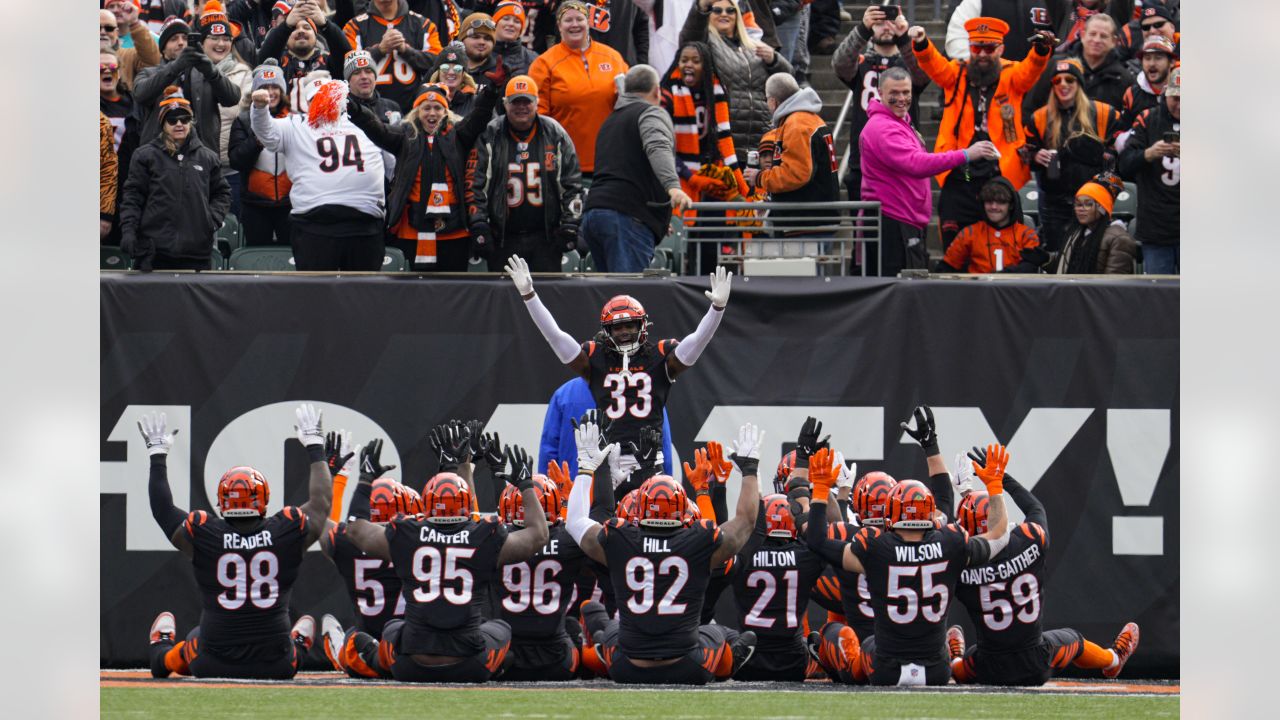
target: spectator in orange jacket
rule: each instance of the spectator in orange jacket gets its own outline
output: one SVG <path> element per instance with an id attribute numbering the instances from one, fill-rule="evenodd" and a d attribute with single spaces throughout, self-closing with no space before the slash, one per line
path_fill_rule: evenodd
<path id="1" fill-rule="evenodd" d="M 957 172 L 944 172 L 936 177 L 942 188 L 939 203 L 940 232 L 944 248 L 948 247 L 960 229 L 984 218 L 978 192 L 989 178 L 1002 174 L 1017 190 L 1029 180 L 1029 168 L 1017 152 L 1024 142 L 1021 107 L 1023 97 L 1034 85 L 1047 64 L 1056 40 L 1047 30 L 1038 32 L 1027 57 L 1016 63 L 1002 59 L 1008 24 L 997 18 L 975 17 L 964 24 L 969 34 L 971 60 L 947 60 L 929 40 L 923 28 L 915 25 L 908 31 L 919 66 L 944 90 L 944 110 L 935 145 L 935 153 L 963 149 L 983 140 L 990 140 L 1000 152 L 999 161 L 971 163 Z"/>
<path id="2" fill-rule="evenodd" d="M 934 272 L 1004 273 L 1035 273 L 1048 259 L 1048 255 L 1040 246 L 1039 238 L 1035 230 L 1023 223 L 1023 213 L 1018 193 L 1007 179 L 997 176 L 983 185 L 980 195 L 986 218 L 963 229 L 948 248 L 944 257 L 935 265 Z"/>
<path id="3" fill-rule="evenodd" d="M 617 51 L 601 42 L 592 41 L 589 34 L 588 7 L 580 0 L 566 0 L 557 7 L 556 16 L 561 41 L 533 61 L 528 73 L 539 88 L 539 114 L 553 118 L 568 131 L 578 153 L 583 177 L 590 177 L 594 172 L 596 138 L 602 125 L 613 109 L 618 93 L 615 77 L 626 74 L 629 67 Z"/>

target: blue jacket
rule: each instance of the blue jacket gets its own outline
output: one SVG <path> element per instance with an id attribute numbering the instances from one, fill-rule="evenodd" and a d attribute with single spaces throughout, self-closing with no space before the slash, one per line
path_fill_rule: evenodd
<path id="1" fill-rule="evenodd" d="M 585 379 L 578 377 L 565 383 L 555 391 L 548 406 L 541 435 L 537 471 L 543 473 L 551 460 L 568 462 L 571 476 L 577 474 L 576 447 L 571 419 L 581 417 L 587 410 L 596 409 L 596 404 Z M 663 435 L 664 473 L 671 474 L 671 465 L 673 454 L 671 444 L 671 432 L 665 407 L 663 413 Z"/>

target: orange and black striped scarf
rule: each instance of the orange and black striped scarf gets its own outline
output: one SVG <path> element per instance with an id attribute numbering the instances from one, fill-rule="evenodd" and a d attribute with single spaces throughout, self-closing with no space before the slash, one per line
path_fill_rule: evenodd
<path id="1" fill-rule="evenodd" d="M 715 153 L 709 149 L 704 158 L 702 139 L 705 135 L 710 136 L 712 128 L 699 128 L 697 109 L 703 98 L 694 96 L 693 90 L 684 84 L 678 67 L 672 74 L 669 90 L 671 99 L 670 107 L 675 133 L 676 160 L 691 172 L 697 172 L 704 162 L 714 162 L 718 160 L 730 168 L 737 168 L 737 158 L 731 134 L 727 97 L 717 77 L 712 77 L 713 96 L 714 132 L 719 158 L 714 158 Z"/>

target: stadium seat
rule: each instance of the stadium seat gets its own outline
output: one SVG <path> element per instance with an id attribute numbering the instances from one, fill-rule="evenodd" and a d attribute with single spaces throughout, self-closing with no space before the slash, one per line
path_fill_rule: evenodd
<path id="1" fill-rule="evenodd" d="M 398 248 L 389 246 L 385 248 L 383 261 L 381 271 L 386 272 L 403 272 L 409 269 L 406 259 L 402 251 Z"/>
<path id="2" fill-rule="evenodd" d="M 1136 215 L 1137 203 L 1137 191 L 1136 184 L 1129 182 L 1124 182 L 1124 189 L 1116 198 L 1112 215 L 1114 219 L 1118 219 L 1126 222 L 1133 219 Z"/>
<path id="3" fill-rule="evenodd" d="M 683 264 L 684 249 L 687 238 L 686 227 L 682 218 L 677 216 L 673 215 L 669 227 L 669 232 L 661 241 L 657 247 L 667 250 L 669 268 L 674 272 L 679 272 Z"/>
<path id="4" fill-rule="evenodd" d="M 211 270 L 226 270 L 228 265 L 227 256 L 226 257 L 216 244 L 211 253 Z"/>
<path id="5" fill-rule="evenodd" d="M 291 247 L 281 246 L 256 246 L 238 248 L 231 254 L 228 265 L 229 270 L 265 271 L 290 271 L 295 269 Z"/>
<path id="6" fill-rule="evenodd" d="M 667 270 L 671 269 L 670 264 L 670 250 L 660 246 L 655 248 L 654 256 L 650 264 L 649 269 L 654 270 Z"/>
<path id="7" fill-rule="evenodd" d="M 1039 191 L 1035 180 L 1031 179 L 1023 186 L 1019 192 L 1023 214 L 1028 217 L 1038 226 L 1038 207 Z"/>
<path id="8" fill-rule="evenodd" d="M 562 255 L 562 271 L 568 273 L 574 273 L 579 272 L 582 260 L 580 254 L 575 250 L 570 250 Z"/>
<path id="9" fill-rule="evenodd" d="M 581 272 L 596 272 L 591 252 L 587 252 L 582 258 L 581 267 Z"/>
<path id="10" fill-rule="evenodd" d="M 488 272 L 488 265 L 486 260 L 482 259 L 471 259 L 468 261 L 467 272 L 478 273 Z"/>
<path id="11" fill-rule="evenodd" d="M 215 235 L 216 245 L 224 258 L 229 257 L 237 249 L 244 246 L 243 230 L 236 216 L 229 212 L 225 217 L 222 225 Z"/>
<path id="12" fill-rule="evenodd" d="M 130 258 L 128 254 L 120 248 L 116 246 L 105 246 L 100 246 L 100 269 L 105 270 L 126 270 L 130 269 Z"/>

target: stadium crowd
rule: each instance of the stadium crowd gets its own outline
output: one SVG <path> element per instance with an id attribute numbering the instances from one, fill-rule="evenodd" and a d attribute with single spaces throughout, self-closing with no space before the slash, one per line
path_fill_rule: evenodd
<path id="1" fill-rule="evenodd" d="M 858 5 L 859 18 L 829 0 L 228 0 L 104 0 L 100 13 L 100 241 L 126 251 L 134 269 L 209 269 L 214 262 L 215 236 L 232 215 L 247 246 L 290 246 L 299 270 L 379 270 L 385 247 L 399 248 L 414 271 L 459 271 L 483 260 L 495 272 L 517 253 L 536 271 L 559 271 L 563 252 L 591 253 L 596 269 L 635 273 L 648 267 L 675 214 L 689 216 L 698 201 L 778 201 L 826 203 L 847 198 L 881 203 L 882 243 L 856 262 L 890 275 L 911 267 L 943 272 L 1126 273 L 1176 274 L 1179 269 L 1180 94 L 1179 0 L 958 0 L 942 37 L 933 38 L 896 3 Z M 849 163 L 843 177 L 821 95 L 809 85 L 815 55 L 829 52 L 836 76 L 855 93 L 848 117 Z M 932 149 L 923 141 L 920 97 L 932 84 L 941 90 L 941 120 Z M 930 266 L 925 237 L 936 220 L 944 254 Z M 854 27 L 839 38 L 841 16 Z"/>

